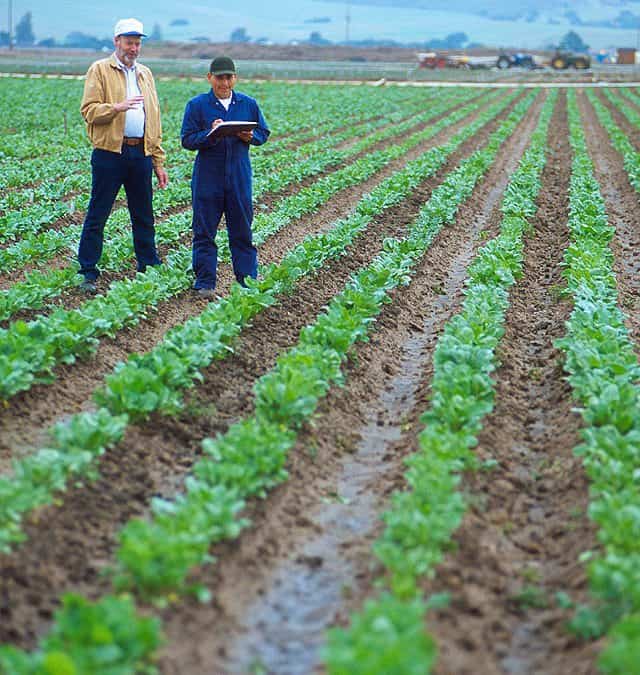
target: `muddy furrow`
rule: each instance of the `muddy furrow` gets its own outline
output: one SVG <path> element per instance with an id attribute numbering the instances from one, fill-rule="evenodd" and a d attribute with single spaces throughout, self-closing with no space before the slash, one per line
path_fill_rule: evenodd
<path id="1" fill-rule="evenodd" d="M 619 305 L 626 316 L 626 325 L 636 346 L 636 352 L 640 347 L 640 212 L 638 195 L 630 183 L 620 154 L 611 145 L 606 131 L 600 124 L 594 109 L 584 94 L 580 94 L 578 101 L 585 130 L 587 145 L 603 198 L 609 224 L 615 228 L 615 234 L 611 243 L 611 247 L 614 254 L 614 270 L 616 275 Z"/>
<path id="2" fill-rule="evenodd" d="M 470 507 L 454 537 L 455 551 L 437 569 L 435 579 L 424 586 L 427 592 L 450 592 L 450 606 L 431 615 L 427 627 L 435 635 L 440 654 L 435 672 L 440 675 L 546 674 L 593 673 L 594 656 L 589 647 L 580 647 L 565 629 L 568 612 L 557 607 L 554 594 L 561 591 L 580 601 L 586 590 L 586 574 L 577 557 L 594 543 L 594 532 L 585 514 L 588 501 L 588 486 L 579 461 L 572 453 L 579 440 L 580 418 L 572 410 L 571 392 L 562 370 L 560 354 L 552 342 L 561 336 L 572 306 L 558 296 L 563 284 L 560 264 L 570 236 L 567 228 L 570 160 L 565 94 L 561 95 L 550 125 L 549 150 L 532 231 L 526 240 L 523 278 L 512 288 L 504 335 L 498 348 L 500 366 L 496 372 L 495 410 L 487 418 L 476 449 L 480 461 L 495 463 L 493 467 L 465 475 L 461 488 L 467 495 Z"/>
<path id="3" fill-rule="evenodd" d="M 396 290 L 392 304 L 383 310 L 368 345 L 360 345 L 346 367 L 346 387 L 332 390 L 299 441 L 287 464 L 292 477 L 268 497 L 268 503 L 253 503 L 248 512 L 254 525 L 235 542 L 215 547 L 216 565 L 202 570 L 194 579 L 212 590 L 213 600 L 208 606 L 189 601 L 166 612 L 164 618 L 169 642 L 160 666 L 164 675 L 210 673 L 221 675 L 250 672 L 252 667 L 280 675 L 300 675 L 315 672 L 326 628 L 336 621 L 344 621 L 350 609 L 359 605 L 371 589 L 373 570 L 371 544 L 380 532 L 379 516 L 393 490 L 402 485 L 405 456 L 415 450 L 416 436 L 406 430 L 415 427 L 417 412 L 412 413 L 417 387 L 430 365 L 437 336 L 460 304 L 466 269 L 481 241 L 496 234 L 500 220 L 499 199 L 536 123 L 539 100 L 466 205 L 461 208 L 456 224 L 444 230 L 433 243 L 409 288 Z"/>
<path id="4" fill-rule="evenodd" d="M 90 394 L 119 361 L 125 360 L 131 352 L 147 352 L 173 327 L 204 310 L 205 302 L 189 290 L 159 304 L 157 310 L 141 321 L 139 325 L 120 331 L 114 339 L 103 338 L 93 358 L 67 366 L 62 365 L 57 368 L 55 380 L 51 384 L 38 385 L 12 398 L 5 409 L 0 411 L 0 473 L 6 473 L 10 459 L 22 456 L 32 448 L 46 443 L 42 432 L 58 418 L 88 408 Z M 272 236 L 260 247 L 259 256 L 261 265 L 281 261 L 285 254 L 309 235 L 324 230 L 334 221 L 347 215 L 362 196 L 370 191 L 385 178 L 396 172 L 406 163 L 431 148 L 443 144 L 475 116 L 446 129 L 362 183 L 339 193 L 312 215 L 304 217 Z M 431 186 L 437 185 L 448 170 L 485 140 L 505 112 L 458 149 L 430 182 Z M 229 264 L 220 264 L 217 289 L 224 295 L 234 279 Z"/>
<path id="5" fill-rule="evenodd" d="M 172 496 L 198 455 L 200 439 L 226 429 L 231 422 L 252 410 L 251 388 L 255 379 L 272 367 L 278 354 L 296 342 L 300 329 L 310 321 L 344 284 L 350 273 L 371 260 L 380 251 L 383 237 L 401 235 L 433 188 L 434 180 L 424 183 L 411 198 L 398 207 L 385 212 L 372 224 L 345 258 L 325 266 L 317 276 L 302 283 L 294 295 L 256 318 L 252 327 L 244 331 L 233 356 L 215 363 L 204 372 L 205 380 L 189 398 L 183 415 L 175 418 L 154 417 L 150 423 L 129 429 L 123 442 L 103 457 L 100 463 L 101 477 L 96 483 L 68 491 L 61 506 L 42 509 L 27 525 L 28 540 L 13 555 L 0 558 L 1 597 L 4 621 L 0 627 L 0 640 L 31 646 L 44 629 L 61 592 L 72 587 L 93 595 L 108 588 L 99 578 L 100 571 L 112 555 L 115 533 L 126 520 L 145 511 L 150 498 L 155 495 Z M 465 150 L 469 154 L 496 125 L 495 120 Z"/>
<path id="6" fill-rule="evenodd" d="M 634 146 L 636 150 L 640 150 L 640 129 L 633 125 L 622 111 L 606 97 L 605 93 L 595 88 L 594 92 L 598 98 L 609 111 L 612 115 L 615 122 L 624 132 Z M 635 104 L 625 97 L 621 96 L 618 92 L 614 92 L 621 98 L 625 105 L 640 112 Z M 578 90 L 581 96 L 585 93 L 582 90 Z"/>

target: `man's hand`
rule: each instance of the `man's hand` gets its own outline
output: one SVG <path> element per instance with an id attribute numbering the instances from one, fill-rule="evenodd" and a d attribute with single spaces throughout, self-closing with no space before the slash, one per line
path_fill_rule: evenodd
<path id="1" fill-rule="evenodd" d="M 131 109 L 143 104 L 144 97 L 141 95 L 137 95 L 113 105 L 114 110 L 118 112 L 124 112 Z"/>
<path id="2" fill-rule="evenodd" d="M 237 133 L 238 138 L 243 141 L 247 143 L 248 143 L 252 140 L 253 136 L 253 130 L 250 130 L 246 131 L 241 131 Z"/>
<path id="3" fill-rule="evenodd" d="M 216 128 L 217 126 L 223 122 L 224 121 L 220 118 L 218 118 L 213 121 L 211 125 L 212 130 Z"/>
<path id="4" fill-rule="evenodd" d="M 159 188 L 163 189 L 167 186 L 168 182 L 168 175 L 166 171 L 163 167 L 154 167 L 154 171 L 157 178 Z"/>

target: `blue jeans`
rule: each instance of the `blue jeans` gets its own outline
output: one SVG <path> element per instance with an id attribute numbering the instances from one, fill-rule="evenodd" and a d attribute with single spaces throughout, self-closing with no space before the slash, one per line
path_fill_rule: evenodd
<path id="1" fill-rule="evenodd" d="M 225 189 L 223 185 L 212 183 L 206 188 L 193 189 L 193 215 L 192 264 L 196 279 L 194 288 L 215 288 L 217 273 L 217 246 L 214 239 L 223 213 L 225 216 L 233 270 L 238 282 L 243 285 L 246 277 L 256 278 L 258 268 L 257 251 L 252 242 L 252 228 L 253 210 L 250 198 L 234 189 Z"/>
<path id="2" fill-rule="evenodd" d="M 95 148 L 91 156 L 92 175 L 92 193 L 84 222 L 78 250 L 79 271 L 88 280 L 94 280 L 100 275 L 97 265 L 102 254 L 105 225 L 120 187 L 124 185 L 132 226 L 134 250 L 136 255 L 138 271 L 145 271 L 147 266 L 160 264 L 155 244 L 155 233 L 152 200 L 152 159 L 144 155 L 143 144 L 135 146 L 123 145 L 122 154 L 115 153 Z"/>

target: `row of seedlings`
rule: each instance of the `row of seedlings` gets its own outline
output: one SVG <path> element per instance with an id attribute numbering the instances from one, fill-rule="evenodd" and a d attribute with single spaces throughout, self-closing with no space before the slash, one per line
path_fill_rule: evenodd
<path id="1" fill-rule="evenodd" d="M 37 242 L 46 236 L 36 237 L 40 231 L 71 213 L 86 210 L 89 201 L 91 184 L 91 173 L 85 170 L 41 183 L 37 188 L 29 188 L 23 191 L 10 191 L 0 202 L 0 227 L 0 241 L 7 242 L 17 238 L 22 239 L 28 234 Z M 335 151 L 330 154 L 329 149 L 347 139 L 349 132 L 361 134 L 367 138 L 384 127 L 385 119 L 359 122 L 356 117 L 352 122 L 354 126 L 320 141 L 302 144 L 295 149 L 279 147 L 278 152 L 265 153 L 261 151 L 254 161 L 254 167 L 259 177 L 257 181 L 258 191 L 281 189 L 285 184 L 275 170 L 287 165 L 295 171 L 292 178 L 299 180 L 343 161 L 356 153 Z M 175 140 L 167 150 L 170 161 L 170 182 L 164 190 L 155 193 L 154 210 L 160 216 L 190 202 L 191 195 L 189 184 L 193 158 L 193 154 L 182 150 Z M 128 211 L 123 207 L 112 213 L 111 222 L 123 227 L 128 223 Z M 424 101 L 403 106 L 401 118 L 410 117 L 423 108 Z M 399 112 L 388 112 L 389 121 L 397 120 Z M 75 233 L 78 228 L 69 228 L 69 233 Z M 274 121 L 278 129 L 280 121 L 277 117 Z M 464 98 L 463 93 L 450 99 Z M 273 146 L 277 148 L 283 144 L 275 142 Z M 81 159 L 76 157 L 74 164 Z"/>
<path id="2" fill-rule="evenodd" d="M 384 181 L 368 195 L 364 196 L 348 218 L 337 222 L 326 234 L 309 237 L 278 265 L 271 265 L 264 272 L 264 277 L 247 291 L 238 285 L 233 286 L 229 296 L 210 306 L 202 313 L 170 331 L 161 344 L 144 356 L 133 356 L 106 379 L 105 387 L 95 393 L 94 398 L 100 407 L 96 412 L 76 415 L 67 423 L 56 425 L 52 431 L 53 447 L 44 449 L 14 464 L 13 476 L 0 479 L 0 491 L 4 504 L 0 517 L 0 550 L 8 550 L 12 541 L 23 539 L 21 524 L 23 515 L 39 506 L 50 502 L 55 491 L 63 489 L 69 476 L 91 475 L 93 461 L 110 446 L 119 441 L 129 420 L 143 419 L 156 410 L 170 415 L 180 407 L 183 389 L 191 386 L 200 377 L 199 372 L 215 359 L 224 357 L 230 350 L 232 341 L 256 314 L 277 301 L 277 297 L 291 291 L 299 279 L 322 266 L 327 257 L 340 255 L 355 236 L 361 232 L 376 214 L 406 198 L 412 188 L 437 171 L 456 148 L 494 116 L 497 111 L 489 109 L 469 128 L 464 130 L 444 147 L 433 148 Z M 515 108 L 521 115 L 529 103 L 527 99 Z"/>
<path id="3" fill-rule="evenodd" d="M 409 283 L 414 266 L 442 227 L 454 220 L 458 206 L 470 196 L 476 181 L 488 170 L 505 140 L 511 135 L 537 94 L 533 93 L 519 104 L 492 135 L 484 148 L 476 152 L 433 193 L 439 207 L 427 218 L 419 217 L 406 240 L 386 240 L 384 252 L 369 266 L 354 275 L 343 292 L 336 296 L 316 322 L 302 331 L 299 344 L 281 356 L 274 369 L 257 381 L 255 415 L 232 426 L 224 436 L 202 442 L 207 458 L 200 461 L 186 484 L 186 492 L 174 502 L 155 501 L 151 520 L 134 520 L 122 530 L 114 583 L 117 588 L 133 587 L 140 595 L 164 598 L 173 591 L 194 592 L 185 581 L 191 566 L 208 561 L 207 551 L 212 542 L 226 536 L 236 536 L 246 522 L 238 516 L 246 498 L 260 494 L 286 478 L 285 459 L 303 422 L 309 418 L 330 386 L 342 380 L 341 365 L 354 343 L 365 338 L 393 288 Z M 126 651 L 114 639 L 124 639 L 119 631 L 109 630 L 111 662 L 104 664 L 105 640 L 97 646 L 92 624 L 87 623 L 83 643 L 76 643 L 78 634 L 67 628 L 70 606 L 88 607 L 84 599 L 68 595 L 49 635 L 42 640 L 40 649 L 32 655 L 10 647 L 0 650 L 0 665 L 10 664 L 16 675 L 31 673 L 52 655 L 50 645 L 61 639 L 65 644 L 65 652 L 55 654 L 74 665 L 94 652 L 91 672 L 100 675 L 117 666 L 123 673 L 134 673 L 152 661 L 158 623 L 144 623 L 145 633 L 154 639 L 140 640 L 140 620 L 131 619 L 133 628 L 127 637 Z M 106 597 L 90 605 L 97 626 L 106 626 L 111 615 L 130 610 L 130 598 Z M 109 602 L 113 613 L 107 616 L 105 604 Z M 469 180 L 469 171 L 475 175 L 475 180 Z M 196 589 L 205 598 L 205 589 Z M 245 470 L 238 471 L 238 461 Z M 255 286 L 245 296 L 253 294 Z"/>
<path id="4" fill-rule="evenodd" d="M 368 178 L 375 169 L 376 161 L 384 161 L 385 155 L 378 154 L 368 162 L 366 157 L 355 161 L 352 168 L 346 167 L 324 178 L 318 185 L 305 188 L 298 194 L 282 200 L 279 205 L 280 213 L 257 213 L 253 228 L 258 236 L 264 226 L 263 221 L 289 219 L 312 211 L 314 206 L 327 199 L 343 186 L 347 187 Z M 44 271 L 33 270 L 27 274 L 24 282 L 20 282 L 5 291 L 0 291 L 0 320 L 8 318 L 18 309 L 42 307 L 46 299 L 54 296 L 79 281 L 76 273 L 76 265 L 64 268 Z M 0 251 L 0 267 L 4 265 L 11 269 L 37 259 L 40 265 L 63 250 L 71 250 L 79 236 L 79 228 L 72 227 L 63 232 L 50 231 L 34 237 L 26 237 L 20 242 Z M 132 254 L 130 235 L 128 231 L 128 213 L 123 209 L 119 209 L 111 216 L 118 233 L 107 240 L 101 266 L 108 271 L 119 271 Z M 191 211 L 183 211 L 170 216 L 157 224 L 157 243 L 162 246 L 172 246 L 189 232 L 191 223 Z M 268 189 L 281 189 L 299 180 L 300 170 L 295 168 L 300 162 L 283 162 L 284 169 L 271 175 L 269 187 L 266 182 L 256 184 L 253 195 L 256 199 Z M 351 156 L 362 152 L 375 143 L 391 134 L 388 130 L 360 142 Z M 315 164 L 306 168 L 307 177 L 323 170 L 323 158 L 333 161 L 335 153 L 325 150 Z M 455 103 L 442 102 L 433 108 L 431 114 L 426 114 L 425 121 L 445 112 Z M 305 153 L 318 156 L 317 142 L 301 149 Z M 398 135 L 410 128 L 411 122 L 399 125 Z M 227 233 L 220 233 L 219 246 L 225 247 Z M 453 123 L 450 116 L 444 126 Z M 457 112 L 455 119 L 460 119 Z"/>
<path id="5" fill-rule="evenodd" d="M 125 325 L 136 325 L 155 304 L 189 288 L 192 279 L 188 273 L 191 257 L 190 246 L 184 245 L 166 257 L 166 265 L 151 269 L 133 279 L 126 279 L 113 282 L 106 296 L 99 296 L 84 303 L 80 308 L 69 310 L 59 308 L 50 314 L 29 322 L 17 321 L 0 331 L 0 396 L 6 400 L 18 392 L 29 388 L 43 377 L 51 377 L 52 369 L 60 362 L 71 362 L 94 352 L 102 336 L 111 336 Z M 469 111 L 465 106 L 429 128 L 410 136 L 402 142 L 364 157 L 286 198 L 271 212 L 257 215 L 254 221 L 254 241 L 258 246 L 268 237 L 301 216 L 315 211 L 333 195 L 350 185 L 357 185 L 409 150 L 466 115 Z M 130 251 L 130 242 L 122 238 L 120 250 L 110 242 L 108 259 L 112 256 L 120 259 Z M 476 126 L 477 121 L 458 134 L 448 146 L 467 135 Z M 184 228 L 190 227 L 190 217 L 183 215 L 173 219 L 173 223 L 181 221 Z M 221 235 L 218 244 L 228 250 L 227 239 Z M 229 260 L 229 253 L 222 252 L 222 260 Z M 505 106 L 509 99 L 495 105 Z"/>
<path id="6" fill-rule="evenodd" d="M 325 655 L 328 672 L 334 675 L 355 674 L 406 675 L 430 672 L 438 654 L 434 642 L 425 630 L 426 612 L 439 602 L 441 598 L 423 599 L 420 579 L 433 575 L 450 544 L 452 534 L 460 524 L 466 507 L 465 497 L 458 489 L 461 472 L 477 468 L 477 461 L 473 452 L 484 419 L 493 409 L 495 391 L 491 375 L 497 364 L 496 349 L 503 334 L 510 288 L 522 274 L 524 235 L 530 232 L 546 158 L 547 133 L 557 94 L 553 92 L 545 103 L 529 147 L 506 189 L 502 204 L 503 218 L 499 235 L 480 250 L 469 269 L 463 308 L 446 326 L 435 348 L 430 407 L 419 419 L 425 427 L 419 436 L 419 452 L 407 459 L 406 489 L 393 494 L 391 508 L 382 516 L 387 528 L 373 549 L 387 572 L 378 583 L 383 589 L 377 597 L 367 601 L 361 611 L 353 615 L 349 628 L 330 630 Z M 429 203 L 424 211 L 429 219 L 432 207 Z"/>
<path id="7" fill-rule="evenodd" d="M 570 187 L 570 229 L 572 242 L 565 255 L 565 277 L 574 301 L 574 309 L 568 322 L 566 337 L 556 342 L 566 355 L 565 368 L 584 421 L 583 442 L 575 451 L 581 456 L 591 482 L 589 516 L 599 527 L 598 538 L 603 550 L 585 552 L 581 559 L 588 562 L 588 572 L 593 601 L 590 607 L 580 607 L 573 622 L 574 629 L 588 638 L 608 634 L 607 644 L 598 661 L 599 670 L 610 675 L 625 675 L 636 672 L 640 658 L 640 548 L 640 490 L 638 486 L 638 459 L 640 455 L 640 367 L 617 300 L 617 290 L 610 242 L 616 231 L 608 222 L 604 203 L 588 152 L 575 96 L 572 92 L 569 96 L 570 141 L 574 154 Z"/>

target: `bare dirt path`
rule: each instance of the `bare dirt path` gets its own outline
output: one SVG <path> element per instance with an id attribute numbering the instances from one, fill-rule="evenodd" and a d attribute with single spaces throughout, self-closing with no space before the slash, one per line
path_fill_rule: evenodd
<path id="1" fill-rule="evenodd" d="M 150 497 L 160 494 L 170 497 L 199 453 L 199 439 L 226 429 L 230 423 L 252 409 L 251 387 L 256 378 L 274 364 L 278 353 L 295 343 L 299 331 L 342 286 L 351 272 L 370 261 L 381 248 L 383 238 L 400 234 L 453 162 L 458 161 L 484 142 L 499 121 L 501 115 L 461 148 L 437 177 L 425 182 L 411 198 L 377 218 L 347 257 L 326 266 L 317 276 L 302 283 L 293 297 L 270 309 L 255 319 L 251 328 L 243 333 L 231 358 L 216 362 L 204 372 L 205 380 L 189 400 L 184 415 L 174 418 L 154 417 L 150 423 L 129 429 L 124 441 L 103 457 L 100 464 L 101 478 L 93 484 L 70 490 L 59 507 L 43 509 L 27 526 L 28 541 L 12 555 L 0 557 L 0 610 L 6 620 L 0 626 L 0 640 L 31 646 L 44 629 L 61 591 L 72 587 L 94 596 L 107 587 L 99 578 L 100 571 L 112 556 L 115 533 L 126 520 L 145 511 Z M 271 250 L 272 259 L 280 259 L 309 227 L 295 225 L 279 237 Z M 352 194 L 352 202 L 343 202 L 343 211 L 348 212 L 355 202 Z M 327 225 L 320 217 L 315 223 L 315 230 Z M 417 150 L 405 157 L 405 161 L 418 154 Z"/>
<path id="2" fill-rule="evenodd" d="M 564 381 L 559 353 L 552 342 L 561 335 L 572 306 L 558 296 L 563 284 L 560 264 L 568 239 L 568 184 L 571 166 L 564 93 L 551 121 L 548 162 L 544 169 L 534 232 L 526 239 L 524 276 L 512 289 L 505 334 L 498 349 L 501 365 L 494 376 L 497 381 L 495 410 L 486 420 L 476 451 L 481 461 L 497 461 L 495 468 L 466 475 L 462 489 L 468 496 L 471 507 L 455 536 L 456 553 L 444 560 L 428 590 L 451 592 L 451 606 L 434 614 L 428 624 L 440 647 L 437 675 L 523 675 L 533 673 L 556 675 L 595 673 L 593 645 L 581 646 L 567 632 L 564 624 L 570 615 L 556 605 L 555 592 L 562 591 L 579 600 L 585 594 L 586 574 L 577 560 L 581 552 L 595 545 L 593 529 L 585 515 L 588 499 L 586 479 L 572 450 L 578 443 L 579 417 L 573 412 L 569 385 Z"/>

